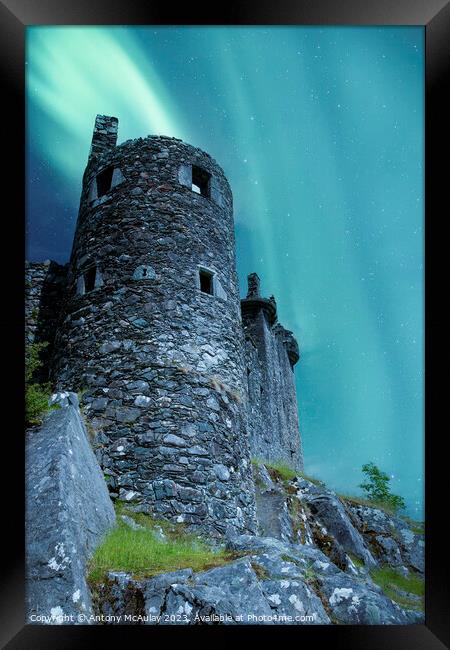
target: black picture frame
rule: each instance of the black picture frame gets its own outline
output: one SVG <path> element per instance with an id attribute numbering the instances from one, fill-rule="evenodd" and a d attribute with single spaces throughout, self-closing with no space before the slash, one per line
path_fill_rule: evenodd
<path id="1" fill-rule="evenodd" d="M 0 639 L 2 646 L 11 649 L 90 648 L 97 642 L 104 643 L 113 634 L 114 645 L 126 643 L 125 637 L 151 643 L 158 632 L 164 634 L 157 642 L 174 642 L 174 635 L 182 633 L 182 643 L 192 642 L 193 628 L 162 628 L 125 627 L 41 626 L 25 625 L 24 573 L 23 438 L 19 422 L 23 407 L 23 286 L 25 142 L 24 80 L 25 30 L 30 25 L 154 24 L 229 25 L 251 24 L 356 25 L 419 25 L 425 28 L 426 56 L 425 138 L 426 280 L 426 434 L 425 438 L 426 518 L 426 569 L 425 626 L 307 626 L 295 627 L 240 626 L 208 628 L 208 637 L 219 634 L 222 640 L 236 633 L 249 639 L 262 632 L 269 643 L 288 633 L 297 635 L 297 643 L 329 643 L 333 648 L 375 650 L 386 647 L 430 650 L 447 647 L 450 639 L 450 604 L 448 596 L 449 563 L 447 523 L 448 518 L 447 457 L 440 449 L 449 427 L 439 421 L 439 408 L 445 408 L 444 385 L 432 381 L 431 362 L 443 356 L 445 348 L 438 339 L 444 323 L 440 312 L 432 310 L 434 296 L 442 298 L 439 288 L 447 255 L 436 252 L 439 242 L 446 244 L 439 227 L 447 197 L 444 159 L 449 149 L 443 145 L 448 134 L 448 104 L 444 100 L 449 63 L 450 5 L 444 0 L 324 0 L 239 2 L 230 0 L 225 5 L 212 8 L 200 3 L 185 5 L 176 10 L 167 3 L 136 0 L 0 0 L 0 62 L 3 91 L 2 144 L 4 171 L 3 235 L 5 250 L 2 254 L 4 305 L 1 321 L 4 352 L 11 353 L 11 360 L 4 363 L 3 374 L 8 383 L 4 392 L 3 414 L 13 414 L 11 425 L 3 428 L 3 464 L 12 470 L 7 480 L 3 476 L 4 574 L 0 596 Z M 6 209 L 6 199 L 11 199 L 11 207 Z"/>

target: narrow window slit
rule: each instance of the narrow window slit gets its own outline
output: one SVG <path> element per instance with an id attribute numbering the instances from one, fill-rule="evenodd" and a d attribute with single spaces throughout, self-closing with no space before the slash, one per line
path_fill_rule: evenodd
<path id="1" fill-rule="evenodd" d="M 192 168 L 192 181 L 191 190 L 203 196 L 210 198 L 210 193 L 211 175 L 205 170 L 197 166 L 193 165 Z"/>
<path id="2" fill-rule="evenodd" d="M 85 293 L 91 291 L 95 288 L 96 274 L 96 267 L 90 267 L 84 274 L 84 279 Z"/>
<path id="3" fill-rule="evenodd" d="M 112 180 L 114 169 L 114 167 L 110 166 L 105 169 L 97 175 L 96 179 L 97 185 L 97 196 L 100 197 L 107 193 L 111 188 L 112 184 Z"/>
<path id="4" fill-rule="evenodd" d="M 213 290 L 213 274 L 203 269 L 199 269 L 200 286 L 200 290 L 204 293 L 208 294 L 213 295 L 214 291 Z"/>

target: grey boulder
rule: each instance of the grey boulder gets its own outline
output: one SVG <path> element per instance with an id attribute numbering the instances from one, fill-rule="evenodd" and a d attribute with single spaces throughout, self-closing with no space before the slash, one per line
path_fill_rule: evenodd
<path id="1" fill-rule="evenodd" d="M 67 406 L 53 412 L 47 416 L 42 426 L 27 433 L 26 448 L 26 585 L 27 621 L 32 623 L 57 624 L 74 624 L 87 622 L 84 618 L 92 614 L 91 596 L 85 579 L 86 563 L 97 544 L 115 521 L 114 511 L 102 473 L 87 438 L 87 433 L 78 408 L 73 406 L 69 393 L 60 398 L 60 403 L 67 399 Z"/>
<path id="2" fill-rule="evenodd" d="M 354 554 L 363 561 L 366 566 L 372 567 L 378 564 L 367 547 L 361 534 L 353 524 L 344 506 L 338 497 L 333 493 L 326 490 L 303 491 L 300 487 L 302 495 L 308 506 L 311 513 L 323 526 L 328 534 L 332 536 L 337 543 L 348 553 Z"/>

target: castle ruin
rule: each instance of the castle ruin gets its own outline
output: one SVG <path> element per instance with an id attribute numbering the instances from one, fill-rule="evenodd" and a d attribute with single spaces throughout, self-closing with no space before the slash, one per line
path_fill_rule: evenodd
<path id="1" fill-rule="evenodd" d="M 53 262 L 27 263 L 27 296 L 26 329 L 28 342 L 49 341 L 48 372 L 58 390 L 82 391 L 84 412 L 94 437 L 93 444 L 112 495 L 129 502 L 132 507 L 220 536 L 232 532 L 256 533 L 255 502 L 251 458 L 280 461 L 300 471 L 303 465 L 294 372 L 300 354 L 294 335 L 278 323 L 275 299 L 261 297 L 259 276 L 249 275 L 247 296 L 240 300 L 236 268 L 232 192 L 221 167 L 206 153 L 175 138 L 154 136 L 127 141 L 117 146 L 118 119 L 99 115 L 96 119 L 88 163 L 84 173 L 79 213 L 70 260 L 64 267 Z"/>

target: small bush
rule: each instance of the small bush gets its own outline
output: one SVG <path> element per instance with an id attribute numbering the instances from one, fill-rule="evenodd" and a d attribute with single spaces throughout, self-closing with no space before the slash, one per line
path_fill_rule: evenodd
<path id="1" fill-rule="evenodd" d="M 43 364 L 41 357 L 43 350 L 47 348 L 49 344 L 48 342 L 41 342 L 39 343 L 33 343 L 26 346 L 25 355 L 25 380 L 27 383 L 31 383 L 35 371 L 41 368 Z"/>
<path id="2" fill-rule="evenodd" d="M 50 394 L 50 389 L 49 385 L 31 384 L 26 386 L 25 399 L 25 417 L 27 425 L 35 425 L 41 423 L 44 414 L 52 410 L 59 408 L 58 405 L 49 406 L 48 402 Z"/>
<path id="3" fill-rule="evenodd" d="M 375 464 L 371 462 L 362 466 L 362 472 L 366 475 L 367 479 L 365 483 L 360 484 L 359 487 L 365 491 L 367 498 L 370 502 L 381 503 L 392 509 L 394 513 L 405 508 L 405 503 L 403 498 L 390 492 L 389 482 L 390 480 L 389 476 L 378 468 Z"/>
<path id="4" fill-rule="evenodd" d="M 32 344 L 27 346 L 25 356 L 25 416 L 26 426 L 30 426 L 40 424 L 45 413 L 58 408 L 58 405 L 49 406 L 48 402 L 51 392 L 51 386 L 49 382 L 43 383 L 32 382 L 33 376 L 36 371 L 42 367 L 43 363 L 40 357 L 43 350 L 48 346 L 48 342 L 42 342 Z"/>
<path id="5" fill-rule="evenodd" d="M 84 386 L 77 391 L 77 395 L 80 406 L 82 406 L 83 402 L 83 399 L 85 395 L 88 391 L 89 390 L 88 387 Z"/>

